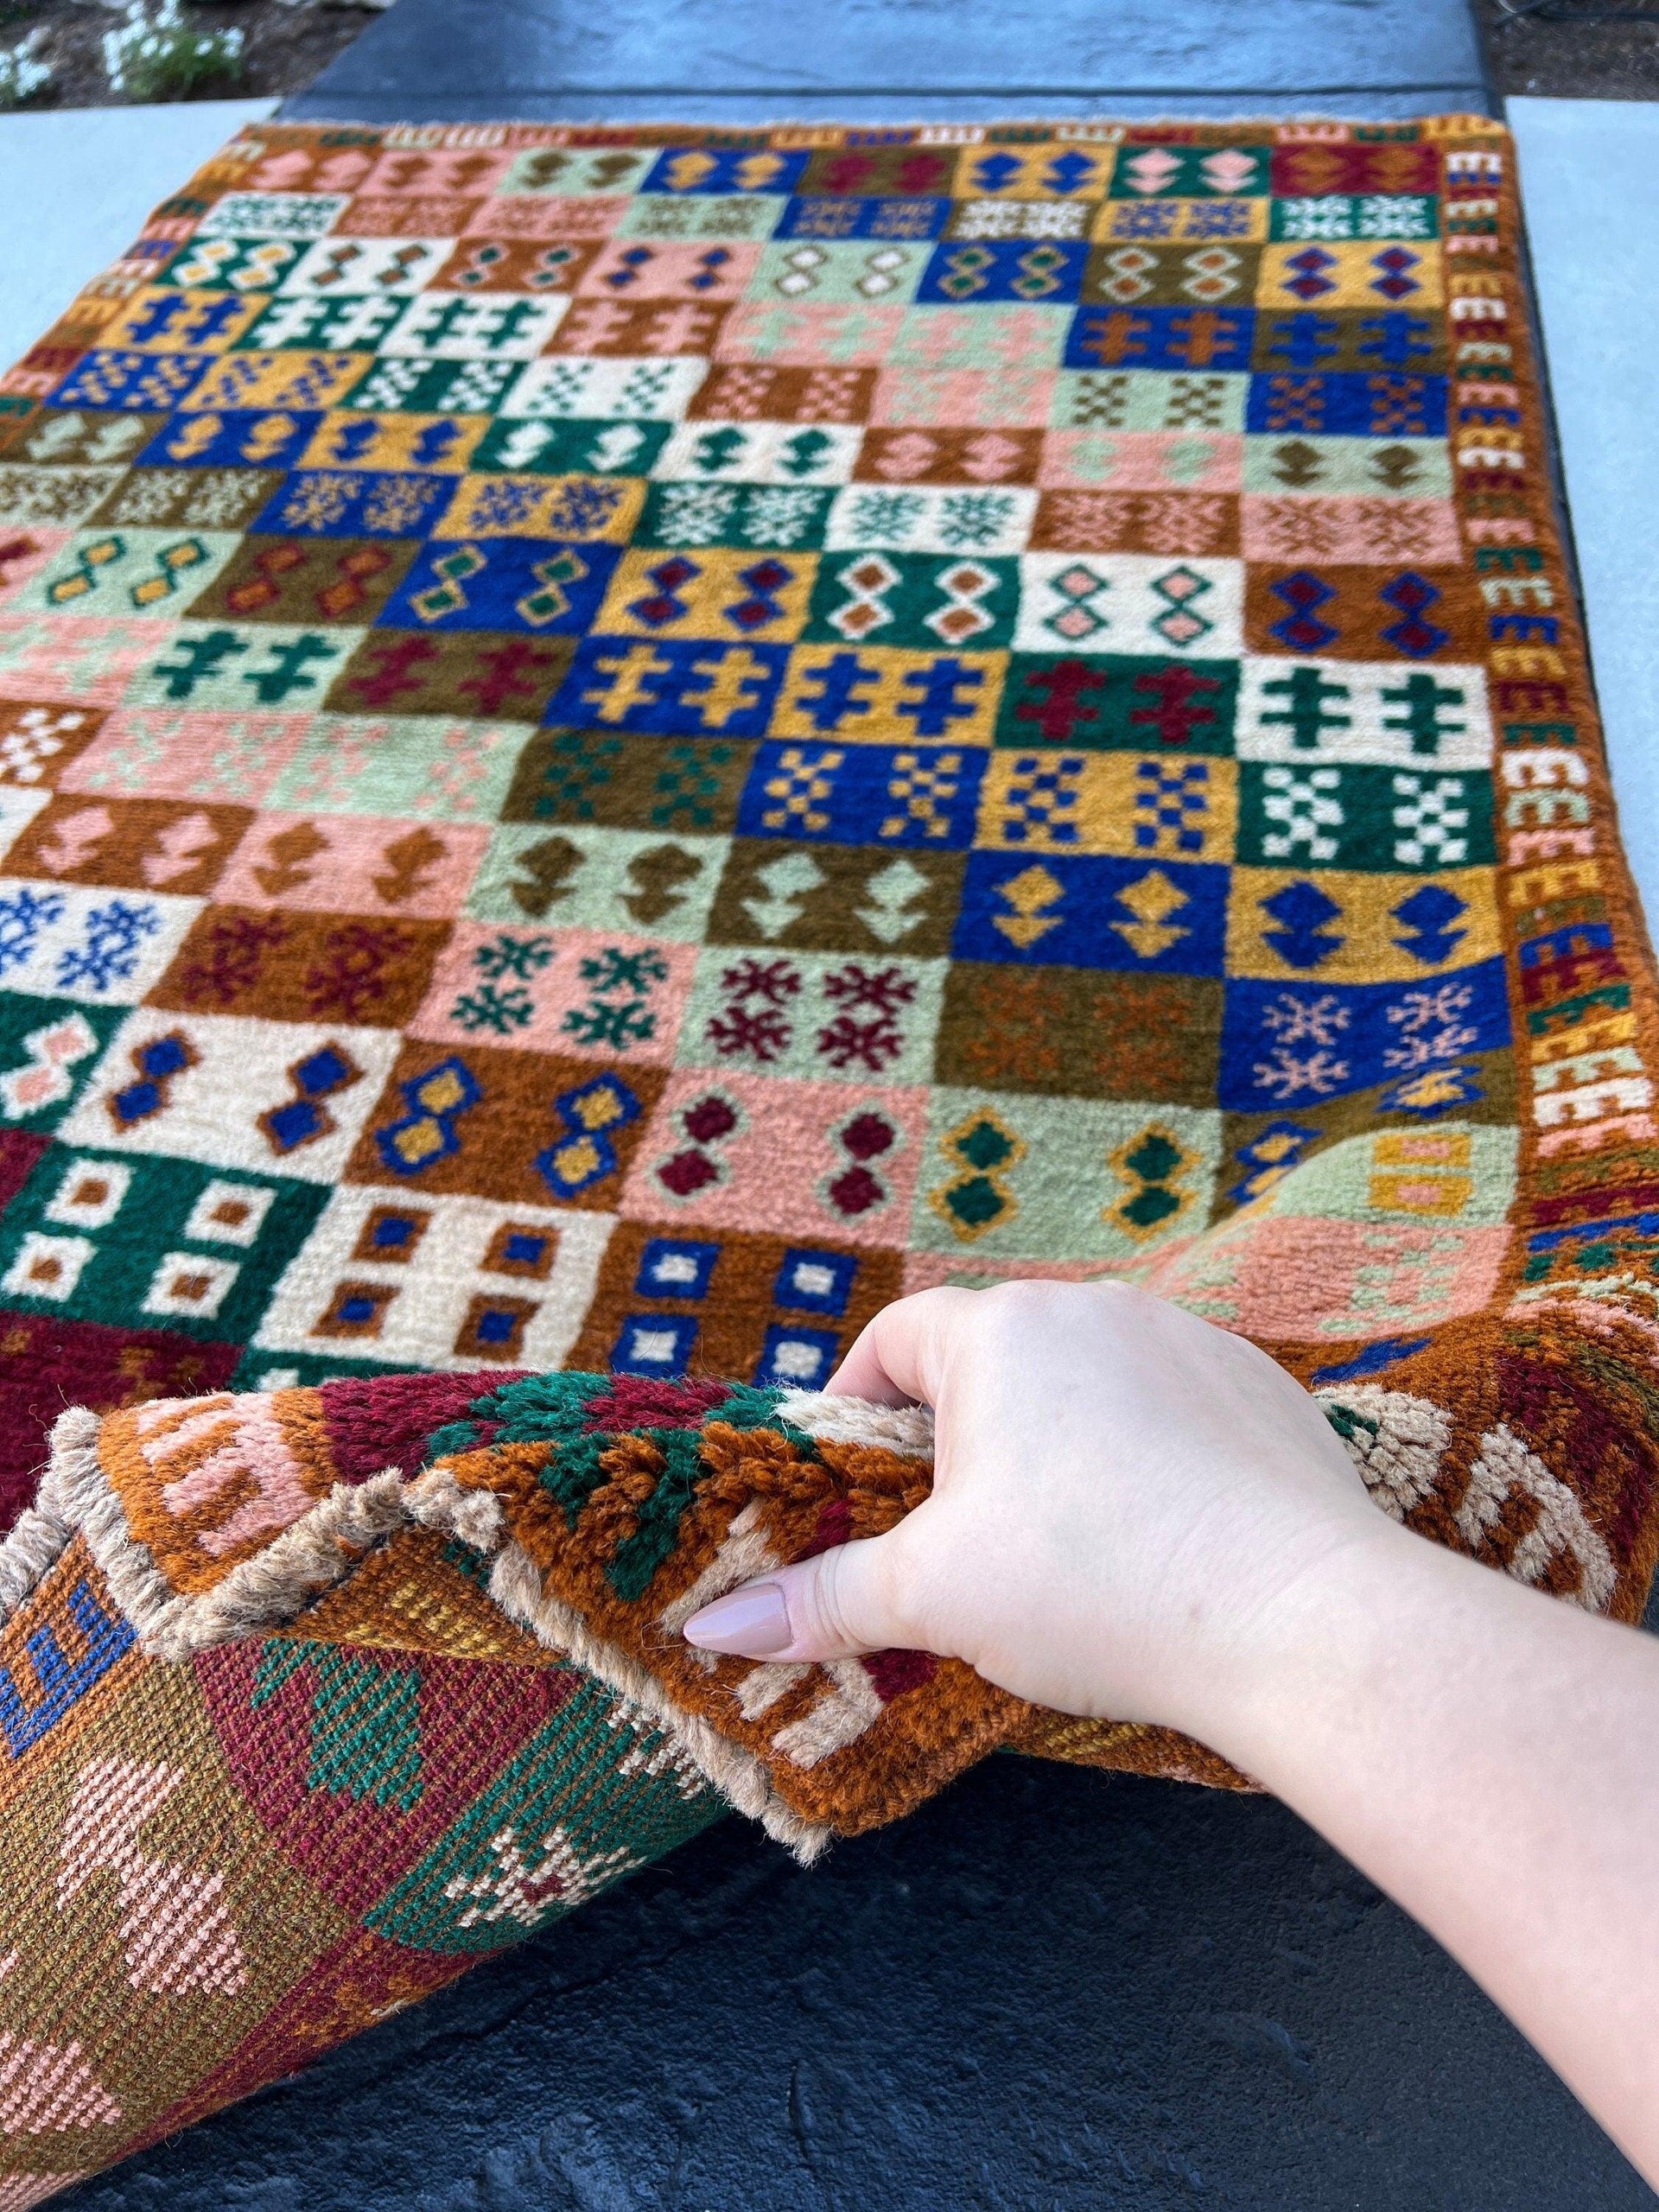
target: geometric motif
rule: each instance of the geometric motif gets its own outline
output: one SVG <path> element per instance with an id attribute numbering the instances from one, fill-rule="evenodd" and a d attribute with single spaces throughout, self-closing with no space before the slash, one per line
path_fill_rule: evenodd
<path id="1" fill-rule="evenodd" d="M 637 1599 L 677 1572 L 702 1444 L 824 1381 L 869 1314 L 906 1288 L 1033 1274 L 1135 1280 L 1257 1338 L 1341 1402 L 1342 1431 L 1382 1503 L 1558 1594 L 1631 1610 L 1644 1427 L 1616 1337 L 1648 1308 L 1659 1216 L 1652 977 L 1617 849 L 1575 607 L 1554 522 L 1506 140 L 1480 118 L 1418 122 L 706 131 L 247 127 L 0 387 L 0 1363 L 20 1486 L 60 1404 L 92 1399 L 148 1472 L 147 1555 L 213 1580 L 341 1481 L 477 1461 L 474 1529 L 530 1484 L 515 1536 L 554 1580 L 603 1556 Z M 0 1761 L 40 1760 L 55 1791 L 0 1986 L 0 2121 L 20 2120 L 15 2195 L 264 2080 L 572 1904 L 709 1817 L 668 1737 L 505 1618 L 477 1547 L 363 1524 L 349 1578 L 306 1621 L 154 1661 L 84 1547 L 0 1672 Z M 828 1793 L 924 1681 L 910 1654 L 811 1681 L 764 1675 L 731 1725 Z M 111 2034 L 47 2001 L 26 1953 L 63 1882 L 125 2025 Z M 237 1777 L 219 1859 L 183 1848 L 181 1809 L 219 1766 Z M 145 2089 L 132 2006 L 196 2008 Z M 1189 1772 L 1202 1753 L 1098 1726 L 1100 1756 Z M 217 1392 L 202 1437 L 180 1443 L 156 1396 Z M 787 1520 L 825 1462 L 816 1442 L 772 1501 Z M 639 1645 L 660 1666 L 679 1648 L 658 1608 Z M 602 1385 L 620 1409 L 597 1446 L 583 1411 Z M 1539 1436 L 1523 1410 L 1559 1388 L 1560 1422 Z"/>

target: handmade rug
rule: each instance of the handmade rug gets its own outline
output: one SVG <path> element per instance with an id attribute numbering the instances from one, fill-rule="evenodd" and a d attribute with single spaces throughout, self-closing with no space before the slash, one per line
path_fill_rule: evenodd
<path id="1" fill-rule="evenodd" d="M 1161 1732 L 1046 1715 L 915 1652 L 811 1669 L 700 1657 L 677 1635 L 696 1605 L 776 1562 L 888 1525 L 927 1490 L 928 1423 L 816 1394 L 861 1322 L 904 1290 L 1022 1275 L 1133 1278 L 1265 1344 L 1319 1395 L 1385 1510 L 1572 1602 L 1637 1618 L 1656 1554 L 1654 975 L 1621 857 L 1551 491 L 1506 137 L 1481 118 L 1413 124 L 778 130 L 251 128 L 156 216 L 0 389 L 0 1451 L 11 1514 L 41 1485 L 0 1559 L 0 2206 L 10 2212 L 271 2079 L 551 1919 L 735 1804 L 802 1853 L 900 1813 L 996 1745 L 1242 1786 L 1213 1753 Z"/>

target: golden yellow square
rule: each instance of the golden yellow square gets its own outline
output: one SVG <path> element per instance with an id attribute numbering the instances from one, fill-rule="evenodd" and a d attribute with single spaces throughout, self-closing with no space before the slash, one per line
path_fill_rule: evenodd
<path id="1" fill-rule="evenodd" d="M 420 470 L 433 474 L 461 473 L 489 428 L 489 417 L 410 413 L 380 416 L 351 410 L 326 413 L 302 453 L 298 465 L 304 467 L 358 467 L 377 470 Z"/>
<path id="2" fill-rule="evenodd" d="M 626 554 L 613 574 L 593 629 L 605 634 L 743 642 L 791 642 L 800 635 L 805 623 L 819 556 L 813 552 L 781 554 L 719 550 L 683 552 L 638 548 Z"/>
<path id="3" fill-rule="evenodd" d="M 217 354 L 227 351 L 270 304 L 268 294 L 237 296 L 220 290 L 194 290 L 160 285 L 140 288 L 105 326 L 99 341 L 104 346 L 162 353 L 194 353 Z"/>
<path id="4" fill-rule="evenodd" d="M 449 505 L 430 534 L 435 537 L 517 536 L 627 543 L 644 505 L 646 486 L 644 479 L 576 475 L 478 474 L 462 475 Z"/>
<path id="5" fill-rule="evenodd" d="M 1444 297 L 1441 249 L 1437 241 L 1357 241 L 1281 242 L 1266 247 L 1258 265 L 1256 305 L 1283 309 L 1370 308 L 1378 312 L 1439 308 Z"/>
<path id="6" fill-rule="evenodd" d="M 817 644 L 793 648 L 770 723 L 772 735 L 836 743 L 906 743 L 990 746 L 1008 660 L 1007 651 L 963 652 L 947 656 L 892 647 Z"/>
<path id="7" fill-rule="evenodd" d="M 1092 219 L 1090 236 L 1098 241 L 1149 245 L 1189 243 L 1241 245 L 1260 243 L 1267 238 L 1271 201 L 1264 197 L 1236 198 L 1116 200 L 1103 203 Z"/>
<path id="8" fill-rule="evenodd" d="M 982 143 L 963 149 L 950 191 L 957 199 L 1066 200 L 1100 200 L 1109 190 L 1118 149 L 1114 144 L 1086 142 L 1064 143 L 1051 142 L 1029 147 Z"/>
<path id="9" fill-rule="evenodd" d="M 1315 985 L 1421 982 L 1430 987 L 1501 952 L 1494 869 L 1451 870 L 1428 876 L 1319 869 L 1310 873 L 1241 867 L 1234 869 L 1230 892 L 1226 960 L 1228 975 Z"/>
<path id="10" fill-rule="evenodd" d="M 1222 863 L 1232 859 L 1236 818 L 1236 765 L 1232 760 L 1149 757 L 1124 753 L 1002 751 L 992 754 L 982 787 L 975 843 L 979 848 Z"/>
<path id="11" fill-rule="evenodd" d="M 326 410 L 337 404 L 376 365 L 376 356 L 367 353 L 313 353 L 287 349 L 232 353 L 215 360 L 191 391 L 185 404 L 192 409 Z"/>

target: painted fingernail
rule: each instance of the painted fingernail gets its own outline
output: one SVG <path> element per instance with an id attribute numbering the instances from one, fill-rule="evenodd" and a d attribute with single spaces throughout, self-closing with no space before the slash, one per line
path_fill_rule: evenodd
<path id="1" fill-rule="evenodd" d="M 689 1643 L 717 1652 L 753 1657 L 766 1657 L 785 1649 L 793 1639 L 783 1590 L 777 1583 L 769 1582 L 742 1587 L 696 1612 L 685 1623 L 683 1633 Z"/>

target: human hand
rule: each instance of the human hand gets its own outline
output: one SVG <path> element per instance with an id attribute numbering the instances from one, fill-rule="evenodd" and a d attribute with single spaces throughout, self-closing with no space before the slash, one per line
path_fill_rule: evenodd
<path id="1" fill-rule="evenodd" d="M 979 1292 L 940 1287 L 896 1302 L 866 1327 L 829 1386 L 830 1391 L 891 1404 L 919 1400 L 936 1410 L 936 1472 L 931 1497 L 886 1535 L 837 1548 L 727 1595 L 686 1623 L 688 1641 L 754 1658 L 817 1660 L 898 1645 L 965 1658 L 986 1678 L 1030 1700 L 1070 1713 L 1172 1725 L 1217 1743 L 1227 1691 L 1255 1662 L 1288 1593 L 1347 1548 L 1403 1539 L 1369 1503 L 1362 1480 L 1313 1398 L 1251 1344 L 1133 1287 L 1024 1281 Z"/>

